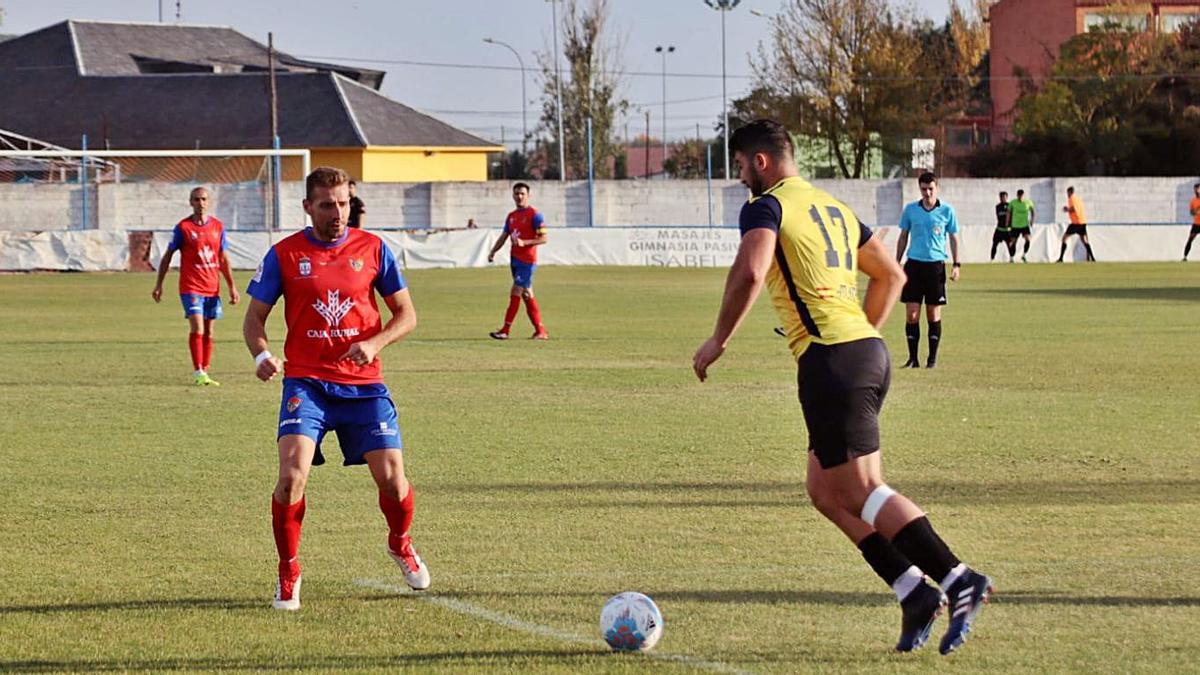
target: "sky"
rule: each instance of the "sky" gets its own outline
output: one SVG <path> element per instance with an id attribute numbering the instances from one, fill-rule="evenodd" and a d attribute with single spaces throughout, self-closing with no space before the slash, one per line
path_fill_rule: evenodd
<path id="1" fill-rule="evenodd" d="M 552 4 L 545 0 L 256 0 L 178 0 L 182 23 L 229 26 L 264 43 L 272 31 L 277 49 L 295 56 L 387 71 L 381 92 L 393 99 L 488 140 L 519 148 L 524 113 L 528 129 L 533 133 L 540 115 L 540 82 L 536 53 L 552 52 Z M 665 59 L 666 138 L 674 141 L 700 133 L 709 138 L 722 108 L 721 16 L 699 0 L 610 0 L 610 35 L 622 44 L 623 96 L 634 105 L 629 118 L 619 122 L 617 133 L 632 138 L 646 131 L 645 111 L 651 112 L 651 136 L 663 137 L 663 58 L 654 47 L 676 47 Z M 0 33 L 22 34 L 68 19 L 158 22 L 160 5 L 166 22 L 175 22 L 177 0 L 0 0 L 4 12 Z M 743 95 L 751 85 L 749 57 L 760 41 L 769 39 L 769 15 L 780 9 L 783 0 L 744 0 L 726 16 L 726 90 L 730 99 Z M 945 20 L 950 0 L 910 0 L 915 13 L 940 22 Z M 526 105 L 522 106 L 522 75 L 516 54 L 504 47 L 482 41 L 487 37 L 510 45 L 525 63 Z"/>

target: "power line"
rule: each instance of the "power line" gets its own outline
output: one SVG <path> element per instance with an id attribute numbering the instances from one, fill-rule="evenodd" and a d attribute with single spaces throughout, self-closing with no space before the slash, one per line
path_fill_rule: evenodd
<path id="1" fill-rule="evenodd" d="M 476 64 L 445 62 L 422 61 L 402 59 L 375 59 L 351 57 L 310 55 L 299 55 L 298 58 L 331 62 L 350 62 L 414 66 L 472 70 L 491 70 L 517 72 L 521 71 L 520 67 L 490 64 Z M 619 70 L 604 70 L 599 73 L 607 75 L 618 75 L 661 78 L 664 73 L 658 72 Z M 698 73 L 668 72 L 667 77 L 705 79 L 721 79 L 721 74 Z M 728 78 L 741 79 L 753 79 L 753 75 L 728 75 Z"/>

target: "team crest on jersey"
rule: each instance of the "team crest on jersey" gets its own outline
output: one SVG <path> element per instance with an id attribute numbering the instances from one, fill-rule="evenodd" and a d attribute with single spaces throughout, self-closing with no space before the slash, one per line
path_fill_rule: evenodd
<path id="1" fill-rule="evenodd" d="M 363 260 L 358 258 L 350 258 L 349 263 L 350 267 L 356 272 L 362 271 L 364 264 Z"/>
<path id="2" fill-rule="evenodd" d="M 306 257 L 301 257 L 298 264 L 299 274 L 306 277 L 310 275 L 312 270 L 311 261 Z"/>
<path id="3" fill-rule="evenodd" d="M 206 244 L 198 250 L 198 255 L 204 263 L 212 263 L 215 257 L 215 253 L 209 245 Z"/>
<path id="4" fill-rule="evenodd" d="M 199 234 L 194 231 L 190 232 L 190 234 L 191 240 L 196 240 L 200 237 L 197 235 Z"/>
<path id="5" fill-rule="evenodd" d="M 293 396 L 288 399 L 286 403 L 287 412 L 291 413 L 295 412 L 301 404 L 302 402 L 299 397 Z"/>

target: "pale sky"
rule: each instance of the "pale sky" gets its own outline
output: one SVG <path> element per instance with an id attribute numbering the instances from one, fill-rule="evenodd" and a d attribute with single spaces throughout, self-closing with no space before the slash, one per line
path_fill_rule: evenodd
<path id="1" fill-rule="evenodd" d="M 553 32 L 549 0 L 347 0 L 340 4 L 323 0 L 180 0 L 183 23 L 229 26 L 264 44 L 273 31 L 277 48 L 297 56 L 386 70 L 382 91 L 389 97 L 492 141 L 500 140 L 502 130 L 510 147 L 518 147 L 522 123 L 521 75 L 515 55 L 506 48 L 482 42 L 486 36 L 509 44 L 525 59 L 529 130 L 535 129 L 540 110 L 535 51 L 550 52 Z M 695 137 L 697 123 L 708 138 L 721 109 L 721 16 L 699 0 L 610 0 L 612 32 L 624 43 L 625 96 L 637 108 L 627 129 L 631 137 L 645 131 L 644 110 L 651 110 L 651 134 L 662 136 L 662 57 L 653 50 L 658 44 L 677 47 L 666 61 L 667 137 Z M 0 33 L 22 34 L 68 19 L 157 22 L 160 4 L 166 21 L 174 22 L 177 0 L 15 0 L 0 0 L 4 13 Z M 751 9 L 768 15 L 778 10 L 783 0 L 745 0 L 726 16 L 726 88 L 731 99 L 745 93 L 750 85 L 748 56 L 768 34 L 769 21 L 752 13 Z M 950 0 L 914 0 L 915 12 L 940 22 L 946 19 Z M 482 69 L 478 66 L 501 67 L 513 70 Z"/>

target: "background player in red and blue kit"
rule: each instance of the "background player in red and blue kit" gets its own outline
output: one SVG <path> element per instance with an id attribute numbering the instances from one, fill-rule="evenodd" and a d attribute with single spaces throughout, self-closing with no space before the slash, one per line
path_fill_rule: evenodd
<path id="1" fill-rule="evenodd" d="M 537 265 L 537 247 L 546 244 L 547 238 L 543 215 L 529 204 L 530 189 L 526 183 L 516 183 L 513 188 L 512 194 L 516 209 L 508 214 L 502 234 L 497 240 L 488 255 L 488 263 L 493 262 L 495 255 L 507 239 L 511 239 L 512 245 L 510 253 L 513 284 L 510 290 L 510 298 L 502 329 L 488 333 L 494 339 L 505 340 L 509 338 L 511 326 L 523 298 L 525 302 L 528 316 L 535 329 L 532 339 L 546 340 L 550 337 L 542 322 L 539 308 L 533 293 L 533 275 Z"/>
<path id="2" fill-rule="evenodd" d="M 278 430 L 279 476 L 272 498 L 272 521 L 279 559 L 278 584 L 273 604 L 276 609 L 299 610 L 301 577 L 298 554 L 301 526 L 305 510 L 304 490 L 312 465 L 324 463 L 320 442 L 330 429 L 336 432 L 346 465 L 366 464 L 378 488 L 378 502 L 389 527 L 387 551 L 403 571 L 408 586 L 421 591 L 431 584 L 428 569 L 413 547 L 409 531 L 413 516 L 413 492 L 406 478 L 396 409 L 381 375 L 380 350 L 408 335 L 417 324 L 414 307 L 394 255 L 377 235 L 348 227 L 350 200 L 347 174 L 338 168 L 319 167 L 307 177 L 304 208 L 312 220 L 312 226 L 281 241 L 268 251 L 247 290 L 251 298 L 244 322 L 244 337 L 256 364 L 256 377 L 266 382 L 282 371 L 284 375 Z M 284 349 L 286 364 L 269 352 L 265 324 L 279 297 L 284 297 L 287 338 Z M 382 296 L 393 316 L 383 325 L 374 292 Z"/>
<path id="3" fill-rule="evenodd" d="M 194 383 L 200 386 L 220 384 L 208 375 L 213 349 L 213 322 L 223 316 L 218 272 L 224 277 L 229 288 L 231 305 L 239 303 L 239 295 L 234 285 L 227 253 L 223 223 L 214 216 L 208 216 L 210 198 L 206 188 L 198 187 L 191 191 L 189 201 L 193 211 L 192 215 L 182 220 L 174 227 L 173 236 L 160 262 L 155 286 L 151 294 L 156 303 L 161 301 L 164 279 L 176 250 L 181 251 L 179 291 L 185 317 L 190 322 L 189 345 L 194 372 Z"/>

